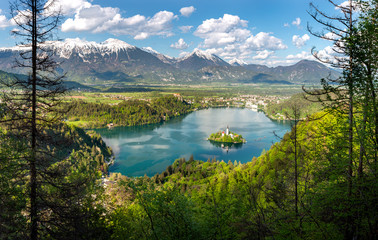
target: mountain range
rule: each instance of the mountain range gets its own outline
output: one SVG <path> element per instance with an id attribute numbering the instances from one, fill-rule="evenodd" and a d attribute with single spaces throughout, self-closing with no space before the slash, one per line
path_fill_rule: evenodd
<path id="1" fill-rule="evenodd" d="M 100 43 L 85 41 L 78 39 L 67 39 L 63 41 L 48 41 L 41 46 L 50 52 L 53 58 L 59 63 L 58 72 L 66 73 L 67 80 L 85 84 L 104 84 L 118 82 L 143 83 L 184 83 L 189 84 L 218 82 L 225 83 L 292 83 L 296 84 L 319 83 L 320 79 L 329 76 L 336 77 L 340 74 L 317 61 L 303 60 L 291 66 L 268 67 L 263 65 L 249 64 L 237 59 L 233 59 L 229 63 L 215 55 L 197 49 L 181 58 L 175 58 L 164 55 L 150 48 L 139 48 L 117 39 L 109 39 Z M 13 68 L 15 59 L 19 58 L 20 52 L 28 51 L 29 47 L 21 45 L 9 48 L 0 48 L 0 70 L 13 73 L 24 74 L 23 69 Z"/>

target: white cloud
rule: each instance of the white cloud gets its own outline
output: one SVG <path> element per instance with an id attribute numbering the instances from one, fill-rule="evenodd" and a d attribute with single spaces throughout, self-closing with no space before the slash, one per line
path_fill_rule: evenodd
<path id="1" fill-rule="evenodd" d="M 305 34 L 301 37 L 298 35 L 294 35 L 292 38 L 292 43 L 298 48 L 299 48 L 303 47 L 310 38 L 309 35 Z"/>
<path id="2" fill-rule="evenodd" d="M 195 33 L 197 36 L 202 37 L 206 37 L 210 34 L 223 33 L 231 34 L 237 31 L 247 27 L 248 23 L 246 20 L 241 20 L 238 16 L 226 14 L 222 17 L 222 18 L 205 20 L 197 29 Z M 249 34 L 249 30 L 247 30 L 248 32 Z"/>
<path id="3" fill-rule="evenodd" d="M 295 64 L 298 61 L 296 60 L 269 60 L 271 61 L 266 61 L 266 65 L 271 66 L 286 66 Z"/>
<path id="4" fill-rule="evenodd" d="M 334 46 L 335 47 L 328 46 L 323 49 L 316 51 L 315 52 L 316 56 L 324 63 L 333 64 L 337 65 L 340 61 L 345 61 L 347 60 L 347 56 L 341 54 L 336 52 L 335 49 L 339 52 L 338 47 Z"/>
<path id="5" fill-rule="evenodd" d="M 179 49 L 183 50 L 181 49 L 186 49 L 190 46 L 181 38 L 175 43 L 170 45 L 171 48 Z"/>
<path id="6" fill-rule="evenodd" d="M 292 24 L 297 26 L 298 27 L 299 27 L 301 23 L 301 19 L 300 18 L 296 18 L 292 23 Z"/>
<path id="7" fill-rule="evenodd" d="M 14 22 L 10 20 L 9 21 L 5 15 L 1 15 L 0 16 L 0 29 L 3 29 L 7 27 L 15 25 L 14 24 Z M 0 8 L 0 15 L 2 12 L 2 11 Z"/>
<path id="8" fill-rule="evenodd" d="M 284 23 L 284 27 L 290 27 L 290 24 L 288 23 Z"/>
<path id="9" fill-rule="evenodd" d="M 298 62 L 298 60 L 287 59 L 281 60 L 283 59 L 279 59 L 269 58 L 271 59 L 263 60 L 254 60 L 253 63 L 256 64 L 266 65 L 266 66 L 270 67 L 285 66 L 292 65 Z"/>
<path id="10" fill-rule="evenodd" d="M 254 36 L 250 36 L 246 41 L 250 48 L 256 49 L 257 50 L 264 49 L 275 50 L 279 50 L 286 49 L 287 47 L 281 40 L 275 37 L 270 35 L 272 33 L 261 32 Z"/>
<path id="11" fill-rule="evenodd" d="M 337 10 L 341 10 L 341 11 L 345 9 L 346 10 L 348 11 L 350 8 L 350 2 L 351 1 L 347 0 L 343 2 L 334 8 Z M 356 1 L 352 1 L 352 10 L 356 11 L 360 11 L 361 9 L 361 8 L 360 4 Z"/>
<path id="12" fill-rule="evenodd" d="M 181 57 L 185 57 L 187 55 L 191 53 L 187 52 L 184 51 L 179 54 L 180 59 Z"/>
<path id="13" fill-rule="evenodd" d="M 265 59 L 259 58 L 253 58 L 253 63 L 258 64 L 266 65 L 271 67 L 280 66 L 285 66 L 294 64 L 301 60 L 316 60 L 314 56 L 308 51 L 302 51 L 302 52 L 295 54 L 291 54 L 287 56 L 283 59 L 276 56 L 272 55 Z"/>
<path id="14" fill-rule="evenodd" d="M 289 55 L 285 58 L 287 59 L 292 60 L 303 60 L 301 59 L 313 60 L 315 59 L 310 52 L 302 51 L 303 52 L 293 55 Z"/>
<path id="15" fill-rule="evenodd" d="M 331 62 L 335 62 L 335 56 L 337 55 L 336 53 L 331 46 L 328 46 L 323 49 L 318 51 L 317 54 L 318 57 L 323 60 Z"/>
<path id="16" fill-rule="evenodd" d="M 149 38 L 150 35 L 149 34 L 145 32 L 142 32 L 134 36 L 134 39 L 137 40 L 143 40 Z"/>
<path id="17" fill-rule="evenodd" d="M 23 24 L 27 23 L 28 19 L 31 19 L 32 15 L 31 11 L 29 10 L 21 10 L 23 11 L 18 11 L 17 15 L 13 17 L 13 18 L 9 20 L 10 24 L 13 26 L 21 24 Z M 19 31 L 22 31 L 20 28 Z"/>
<path id="18" fill-rule="evenodd" d="M 4 15 L 0 15 L 0 28 L 5 28 L 9 26 L 9 23 L 7 19 Z"/>
<path id="19" fill-rule="evenodd" d="M 180 26 L 179 28 L 182 32 L 183 33 L 187 33 L 194 27 L 192 26 Z"/>
<path id="20" fill-rule="evenodd" d="M 121 19 L 119 13 L 119 9 L 115 8 L 108 7 L 104 8 L 98 5 L 93 5 L 87 8 L 83 8 L 75 14 L 75 19 L 70 18 L 65 21 L 62 25 L 62 32 L 75 31 L 85 31 L 100 32 L 105 30 L 111 23 Z"/>
<path id="21" fill-rule="evenodd" d="M 192 6 L 188 7 L 185 7 L 180 9 L 181 16 L 182 15 L 186 17 L 189 17 L 196 9 Z"/>
<path id="22" fill-rule="evenodd" d="M 224 14 L 223 17 L 216 19 L 210 19 L 206 20 L 198 27 L 194 33 L 194 35 L 204 39 L 199 48 L 207 48 L 208 52 L 215 54 L 225 59 L 234 59 L 232 58 L 245 59 L 250 58 L 255 51 L 262 51 L 266 50 L 273 51 L 287 48 L 286 44 L 283 44 L 282 40 L 272 36 L 272 33 L 261 32 L 254 35 L 252 33 L 248 28 L 248 22 L 235 15 Z"/>
<path id="23" fill-rule="evenodd" d="M 266 59 L 273 54 L 275 53 L 273 51 L 263 50 L 264 51 L 259 51 L 255 52 L 258 54 L 252 58 L 254 59 Z"/>
<path id="24" fill-rule="evenodd" d="M 341 8 L 345 8 L 350 6 L 349 1 L 350 0 L 347 0 L 343 2 L 334 8 L 336 9 L 334 10 L 337 10 Z"/>
<path id="25" fill-rule="evenodd" d="M 122 17 L 118 8 L 106 7 L 102 7 L 98 5 L 90 5 L 89 7 L 85 6 L 75 13 L 74 18 L 68 18 L 62 25 L 62 32 L 77 31 L 88 31 L 94 33 L 108 32 L 115 35 L 129 35 L 134 37 L 134 39 L 139 40 L 145 39 L 151 36 L 156 36 L 156 35 L 168 37 L 173 35 L 171 28 L 171 22 L 178 17 L 171 12 L 165 11 L 160 11 L 150 18 L 138 14 L 127 18 Z"/>
<path id="26" fill-rule="evenodd" d="M 91 6 L 91 5 L 92 4 L 85 0 L 56 0 L 54 1 L 50 0 L 46 3 L 45 7 L 49 7 L 49 11 L 58 11 L 60 10 L 63 15 L 70 15 L 78 11 L 83 8 L 87 8 Z"/>
<path id="27" fill-rule="evenodd" d="M 331 40 L 336 40 L 340 38 L 340 37 L 335 34 L 336 33 L 329 32 L 325 34 L 324 33 L 324 37 Z"/>

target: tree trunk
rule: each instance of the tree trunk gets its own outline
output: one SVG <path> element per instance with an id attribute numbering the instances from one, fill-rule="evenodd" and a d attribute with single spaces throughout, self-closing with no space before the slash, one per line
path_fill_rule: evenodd
<path id="1" fill-rule="evenodd" d="M 30 204 L 31 209 L 30 213 L 31 225 L 31 239 L 36 240 L 38 237 L 38 226 L 37 193 L 37 181 L 36 158 L 37 158 L 36 153 L 37 132 L 36 123 L 37 99 L 36 95 L 37 87 L 36 88 L 37 82 L 37 13 L 36 0 L 32 0 L 32 74 L 31 78 L 32 84 L 32 111 L 31 128 L 32 126 L 31 147 L 30 172 Z"/>

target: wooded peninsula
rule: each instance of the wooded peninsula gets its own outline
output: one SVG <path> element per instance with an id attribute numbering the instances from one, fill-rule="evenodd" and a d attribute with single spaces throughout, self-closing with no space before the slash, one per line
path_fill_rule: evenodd
<path id="1" fill-rule="evenodd" d="M 151 37 L 164 37 L 164 41 L 174 34 L 172 21 L 180 19 L 174 12 L 162 11 L 149 18 L 140 14 L 124 19 L 121 14 L 125 9 L 100 6 L 89 1 L 13 0 L 10 9 L 10 18 L 0 14 L 0 28 L 9 28 L 22 44 L 10 49 L 0 48 L 0 65 L 11 69 L 10 60 L 3 60 L 15 53 L 14 62 L 20 73 L 0 72 L 0 239 L 61 240 L 71 239 L 86 240 L 124 239 L 137 240 L 217 240 L 330 239 L 341 240 L 378 239 L 378 217 L 378 0 L 342 1 L 327 0 L 320 4 L 311 1 L 307 14 L 321 27 L 309 24 L 308 31 L 315 37 L 330 41 L 326 48 L 319 50 L 313 48 L 311 52 L 322 68 L 330 70 L 328 76 L 319 78 L 319 84 L 299 86 L 293 83 L 272 87 L 273 76 L 292 78 L 302 74 L 318 76 L 316 71 L 311 72 L 305 62 L 305 72 L 283 71 L 283 67 L 271 68 L 255 64 L 233 66 L 220 58 L 203 51 L 178 60 L 122 43 L 123 55 L 94 53 L 86 55 L 75 54 L 63 57 L 67 62 L 58 62 L 50 45 L 56 32 L 61 30 L 128 35 L 139 41 Z M 243 164 L 237 159 L 226 162 L 206 153 L 207 161 L 196 160 L 193 154 L 187 159 L 180 153 L 161 163 L 165 170 L 152 176 L 129 177 L 116 172 L 121 163 L 114 156 L 125 145 L 119 140 L 112 151 L 96 131 L 82 129 L 121 126 L 131 126 L 164 122 L 191 112 L 210 107 L 245 107 L 257 112 L 262 110 L 273 119 L 289 120 L 290 130 L 260 155 Z M 252 34 L 245 19 L 225 13 L 223 18 L 206 20 L 192 33 L 204 41 L 200 46 L 219 46 L 210 50 L 244 54 L 255 54 L 250 60 L 280 62 L 274 52 L 287 48 L 283 41 L 267 32 Z M 240 146 L 247 141 L 228 127 L 224 130 L 211 134 L 208 140 L 218 143 Z M 77 88 L 68 90 L 63 64 L 71 64 L 84 84 L 70 82 Z M 293 44 L 300 48 L 310 39 L 308 35 L 293 35 Z M 182 8 L 180 18 L 187 18 L 197 9 L 193 6 Z M 308 59 L 309 55 L 304 51 L 281 59 L 286 62 L 299 57 Z M 100 45 L 106 49 L 119 46 L 119 40 L 110 39 Z M 137 131 L 135 149 L 149 153 L 147 147 L 137 142 L 143 136 Z M 301 29 L 301 18 L 285 25 L 293 30 Z M 181 39 L 170 47 L 182 50 L 190 46 Z M 103 76 L 102 80 L 82 75 L 79 69 Z M 136 80 L 158 78 L 162 84 L 152 85 Z M 156 146 L 163 157 L 169 151 L 166 144 Z M 201 76 L 201 85 L 192 85 L 190 76 Z M 180 73 L 181 82 L 172 82 L 181 63 L 183 69 Z M 189 34 L 194 24 L 180 27 L 181 31 Z M 98 68 L 108 66 L 131 72 L 113 72 L 107 68 Z M 237 72 L 242 81 L 228 82 Z M 137 155 L 126 160 L 141 165 Z M 188 137 L 177 129 L 179 141 Z M 150 154 L 147 164 L 155 161 L 156 156 Z M 269 79 L 266 85 L 259 84 L 258 79 Z M 65 45 L 61 54 L 68 54 L 69 46 Z M 139 61 L 131 60 L 131 56 L 140 54 Z M 143 68 L 149 69 L 153 76 L 143 73 Z M 277 4 L 267 6 L 274 12 L 282 9 L 273 9 Z M 232 52 L 237 45 L 243 52 Z M 218 115 L 216 119 L 225 120 L 224 115 Z M 200 125 L 191 124 L 188 131 Z M 235 36 L 246 40 L 239 43 Z M 97 61 L 106 56 L 109 61 Z M 224 81 L 216 83 L 220 76 Z M 115 79 L 107 81 L 112 75 Z"/>

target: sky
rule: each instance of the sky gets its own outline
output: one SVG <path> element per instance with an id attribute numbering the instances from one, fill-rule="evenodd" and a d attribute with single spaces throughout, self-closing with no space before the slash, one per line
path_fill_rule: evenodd
<path id="1" fill-rule="evenodd" d="M 270 66 L 289 65 L 304 59 L 313 59 L 310 52 L 313 47 L 327 55 L 330 48 L 330 43 L 311 35 L 307 29 L 307 23 L 315 29 L 321 29 L 307 12 L 310 8 L 308 3 L 312 2 L 321 9 L 335 14 L 339 11 L 329 4 L 327 0 L 161 0 L 57 0 L 64 15 L 56 35 L 61 39 L 70 38 L 78 38 L 88 41 L 102 42 L 109 38 L 115 38 L 140 48 L 149 47 L 163 54 L 173 57 L 184 56 L 197 48 L 216 55 L 228 62 L 235 58 L 248 63 L 262 64 Z M 0 0 L 0 47 L 12 47 L 19 41 L 9 33 L 15 27 L 11 18 L 8 1 Z M 335 1 L 340 4 L 345 1 Z"/>

